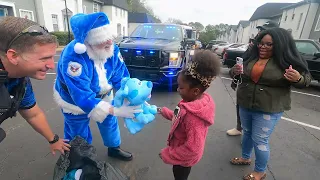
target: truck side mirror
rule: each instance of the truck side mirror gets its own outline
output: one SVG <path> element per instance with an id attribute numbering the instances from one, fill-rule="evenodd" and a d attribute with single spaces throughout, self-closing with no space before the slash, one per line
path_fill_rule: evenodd
<path id="1" fill-rule="evenodd" d="M 315 54 L 314 52 L 314 56 L 317 58 L 320 58 L 320 52 L 316 52 Z"/>

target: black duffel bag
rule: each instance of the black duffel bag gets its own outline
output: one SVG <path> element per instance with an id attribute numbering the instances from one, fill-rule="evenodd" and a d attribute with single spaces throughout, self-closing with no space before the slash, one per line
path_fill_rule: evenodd
<path id="1" fill-rule="evenodd" d="M 87 143 L 84 139 L 77 135 L 70 143 L 71 147 L 69 152 L 66 151 L 65 154 L 60 156 L 55 166 L 53 180 L 63 180 L 66 175 L 73 170 L 82 169 L 82 173 L 79 180 L 129 180 L 130 178 L 123 173 L 120 169 L 114 167 L 110 164 L 106 162 L 102 162 L 97 160 L 96 149 L 91 145 Z"/>

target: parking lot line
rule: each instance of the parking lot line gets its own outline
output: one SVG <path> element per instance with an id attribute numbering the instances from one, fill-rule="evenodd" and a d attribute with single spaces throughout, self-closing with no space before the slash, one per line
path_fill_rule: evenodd
<path id="1" fill-rule="evenodd" d="M 320 130 L 320 127 L 319 127 L 305 123 L 298 121 L 293 120 L 289 118 L 283 117 L 281 117 L 281 119 L 294 123 L 307 127 L 312 128 L 318 130 Z"/>

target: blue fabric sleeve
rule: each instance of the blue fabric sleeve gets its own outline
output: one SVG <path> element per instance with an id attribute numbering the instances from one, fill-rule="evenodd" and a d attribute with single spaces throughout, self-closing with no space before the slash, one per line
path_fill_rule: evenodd
<path id="1" fill-rule="evenodd" d="M 35 96 L 33 90 L 31 82 L 29 78 L 26 78 L 26 81 L 25 94 L 20 104 L 19 109 L 29 109 L 35 106 L 36 102 Z"/>
<path id="2" fill-rule="evenodd" d="M 115 55 L 113 60 L 115 65 L 114 68 L 113 72 L 114 72 L 110 80 L 111 80 L 113 86 L 116 90 L 120 89 L 121 84 L 121 80 L 126 77 L 130 77 L 129 71 L 128 70 L 124 62 L 121 54 L 118 47 L 115 44 Z"/>
<path id="3" fill-rule="evenodd" d="M 61 73 L 63 77 L 65 85 L 67 86 L 70 95 L 75 104 L 76 105 L 81 108 L 84 112 L 89 113 L 90 113 L 101 100 L 97 99 L 96 97 L 96 93 L 93 92 L 90 87 L 91 83 L 91 80 L 88 75 L 88 68 L 86 63 L 84 59 L 80 55 L 76 57 L 62 57 L 68 59 L 62 59 L 60 60 L 64 63 L 62 65 L 62 69 Z M 81 67 L 77 70 L 73 69 L 77 66 Z M 73 70 L 75 72 L 70 72 L 70 67 L 72 71 Z M 72 66 L 71 64 L 76 65 L 76 66 Z"/>

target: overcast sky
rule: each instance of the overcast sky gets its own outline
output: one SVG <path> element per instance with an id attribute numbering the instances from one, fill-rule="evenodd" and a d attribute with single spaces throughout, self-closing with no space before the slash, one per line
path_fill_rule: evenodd
<path id="1" fill-rule="evenodd" d="M 272 2 L 295 3 L 302 0 L 147 0 L 147 4 L 151 7 L 156 15 L 164 22 L 169 18 L 174 18 L 179 19 L 186 23 L 196 21 L 200 22 L 205 26 L 209 24 L 217 24 L 222 23 L 236 25 L 238 24 L 239 20 L 249 20 L 252 15 L 257 8 L 262 5 L 268 2 Z"/>

